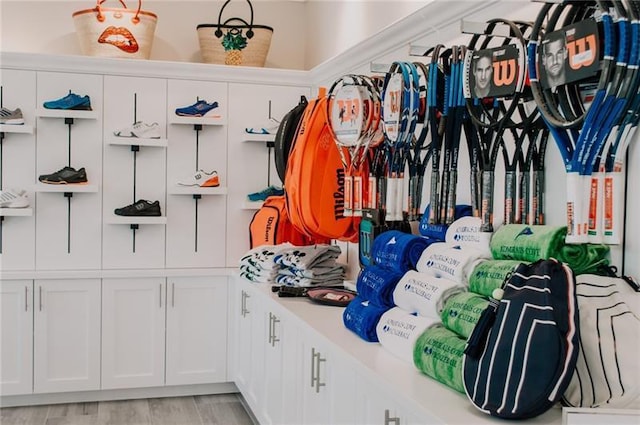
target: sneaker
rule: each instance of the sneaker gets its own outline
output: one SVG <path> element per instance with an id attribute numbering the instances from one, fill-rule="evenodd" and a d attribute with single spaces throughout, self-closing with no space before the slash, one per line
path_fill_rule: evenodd
<path id="1" fill-rule="evenodd" d="M 280 123 L 279 121 L 271 117 L 265 125 L 257 127 L 245 128 L 245 132 L 249 134 L 271 135 L 275 135 L 277 133 Z"/>
<path id="2" fill-rule="evenodd" d="M 54 173 L 47 175 L 39 175 L 39 181 L 43 183 L 52 184 L 78 184 L 87 183 L 87 175 L 84 167 L 77 170 L 71 167 L 64 167 L 64 168 Z"/>
<path id="3" fill-rule="evenodd" d="M 161 138 L 160 130 L 158 123 L 146 124 L 141 121 L 139 121 L 128 127 L 118 130 L 114 131 L 114 135 L 118 137 L 137 138 L 157 139 Z"/>
<path id="4" fill-rule="evenodd" d="M 11 189 L 6 191 L 0 190 L 0 208 L 25 208 L 29 206 L 29 201 L 26 195 L 24 190 L 17 190 Z"/>
<path id="5" fill-rule="evenodd" d="M 210 111 L 218 107 L 218 102 L 208 103 L 204 100 L 200 100 L 192 105 L 176 109 L 175 111 L 176 115 L 181 116 L 202 117 Z"/>
<path id="6" fill-rule="evenodd" d="M 92 110 L 90 102 L 90 98 L 88 95 L 82 96 L 73 93 L 69 93 L 69 94 L 62 98 L 50 101 L 45 101 L 43 104 L 44 108 L 49 109 L 76 110 Z"/>
<path id="7" fill-rule="evenodd" d="M 266 200 L 270 196 L 279 196 L 284 195 L 284 190 L 277 188 L 274 186 L 269 186 L 269 187 L 259 192 L 252 193 L 247 195 L 248 199 L 253 202 Z"/>
<path id="8" fill-rule="evenodd" d="M 212 187 L 218 187 L 220 184 L 219 177 L 216 171 L 212 171 L 211 173 L 208 173 L 203 170 L 198 170 L 195 174 L 185 181 L 181 182 L 178 182 L 179 185 L 184 186 Z"/>
<path id="9" fill-rule="evenodd" d="M 121 208 L 116 208 L 114 211 L 115 214 L 121 216 L 161 216 L 161 213 L 159 201 L 152 202 L 145 200 L 139 200 L 134 203 Z"/>
<path id="10" fill-rule="evenodd" d="M 23 115 L 20 108 L 15 109 L 13 111 L 7 108 L 2 107 L 0 110 L 0 124 L 13 125 L 24 125 L 24 120 Z"/>

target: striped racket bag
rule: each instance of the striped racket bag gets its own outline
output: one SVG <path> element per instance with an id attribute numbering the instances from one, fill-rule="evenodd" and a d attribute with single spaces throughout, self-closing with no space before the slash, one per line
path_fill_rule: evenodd
<path id="1" fill-rule="evenodd" d="M 579 323 L 575 291 L 575 280 L 571 268 L 553 259 L 538 261 L 530 265 L 522 264 L 506 280 L 502 298 L 498 303 L 495 299 L 483 313 L 467 343 L 463 363 L 463 381 L 467 396 L 478 409 L 493 416 L 509 419 L 524 419 L 537 416 L 545 412 L 562 397 L 573 375 L 578 353 Z"/>
<path id="2" fill-rule="evenodd" d="M 640 409 L 640 364 L 638 360 L 640 349 L 640 294 L 630 279 L 584 274 L 577 276 L 576 290 L 580 319 L 580 350 L 574 374 L 563 398 L 566 405 L 577 407 L 626 408 Z"/>

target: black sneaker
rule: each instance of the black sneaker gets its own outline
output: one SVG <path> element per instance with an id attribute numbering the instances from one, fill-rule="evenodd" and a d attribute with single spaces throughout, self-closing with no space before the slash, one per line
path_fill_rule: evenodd
<path id="1" fill-rule="evenodd" d="M 39 181 L 44 183 L 51 184 L 78 184 L 87 183 L 87 175 L 84 167 L 77 170 L 71 167 L 64 167 L 64 168 L 54 173 L 46 175 L 39 175 Z"/>
<path id="2" fill-rule="evenodd" d="M 139 200 L 134 203 L 121 208 L 117 208 L 113 211 L 116 215 L 125 216 L 161 216 L 161 213 L 159 201 L 152 202 L 145 200 Z"/>

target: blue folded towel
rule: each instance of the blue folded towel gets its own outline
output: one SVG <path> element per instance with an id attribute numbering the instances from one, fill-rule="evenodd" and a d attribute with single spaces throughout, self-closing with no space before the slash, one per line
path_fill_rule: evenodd
<path id="1" fill-rule="evenodd" d="M 426 237 L 435 239 L 439 241 L 446 241 L 446 235 L 449 225 L 443 224 L 429 224 L 429 218 L 430 206 L 427 205 L 419 225 L 419 230 L 420 234 Z M 472 207 L 469 205 L 457 205 L 455 209 L 454 216 L 456 220 L 463 217 L 472 215 Z"/>
<path id="2" fill-rule="evenodd" d="M 393 293 L 398 281 L 402 278 L 403 274 L 396 270 L 388 269 L 373 265 L 374 266 L 368 266 L 361 270 L 358 276 L 356 287 L 359 296 L 373 304 L 382 307 L 388 307 L 390 308 L 394 306 Z"/>
<path id="3" fill-rule="evenodd" d="M 382 315 L 389 309 L 384 307 L 375 306 L 362 298 L 358 296 L 350 302 L 343 312 L 343 322 L 346 328 L 357 334 L 361 338 L 369 342 L 378 342 L 376 327 Z"/>
<path id="4" fill-rule="evenodd" d="M 375 265 L 385 268 L 398 271 L 403 274 L 410 269 L 414 269 L 422 253 L 433 241 L 426 238 L 393 230 L 382 233 L 375 238 L 372 247 L 371 254 Z"/>

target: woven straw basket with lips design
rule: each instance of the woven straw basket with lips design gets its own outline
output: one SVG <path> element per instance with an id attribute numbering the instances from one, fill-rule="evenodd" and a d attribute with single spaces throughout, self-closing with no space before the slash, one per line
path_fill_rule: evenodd
<path id="1" fill-rule="evenodd" d="M 154 13 L 142 10 L 142 1 L 138 0 L 138 8 L 129 9 L 123 0 L 119 0 L 123 8 L 106 8 L 101 5 L 107 0 L 97 0 L 95 8 L 76 11 L 72 14 L 82 53 L 91 56 L 122 58 L 149 59 L 153 42 L 157 18 Z"/>
<path id="2" fill-rule="evenodd" d="M 201 24 L 197 26 L 197 30 L 202 58 L 205 63 L 218 64 L 263 67 L 270 47 L 273 28 L 267 26 L 254 24 L 253 6 L 250 1 L 246 0 L 250 9 L 250 18 L 249 22 L 241 18 L 236 17 L 230 18 L 222 22 L 222 13 L 231 0 L 226 0 L 219 13 L 217 24 Z"/>

